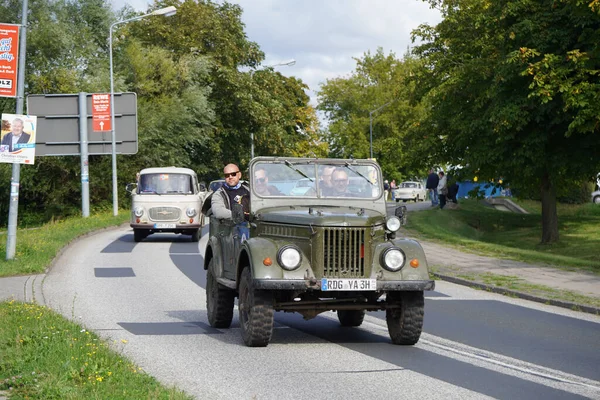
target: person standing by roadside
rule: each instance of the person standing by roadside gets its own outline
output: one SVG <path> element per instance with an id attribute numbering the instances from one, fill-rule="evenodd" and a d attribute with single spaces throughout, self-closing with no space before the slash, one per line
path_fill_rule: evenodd
<path id="1" fill-rule="evenodd" d="M 438 192 L 440 209 L 444 208 L 446 204 L 446 198 L 448 194 L 447 178 L 442 170 L 439 173 L 439 181 L 437 189 Z"/>
<path id="2" fill-rule="evenodd" d="M 439 178 L 435 172 L 433 168 L 431 168 L 427 180 L 426 187 L 429 191 L 431 202 L 433 208 L 439 204 L 438 197 L 437 186 L 438 188 Z"/>
<path id="3" fill-rule="evenodd" d="M 395 191 L 397 188 L 396 182 L 395 179 L 393 179 L 390 184 L 391 197 L 392 201 L 395 201 Z"/>
<path id="4" fill-rule="evenodd" d="M 384 180 L 384 199 L 387 203 L 389 196 L 390 186 L 388 180 Z"/>

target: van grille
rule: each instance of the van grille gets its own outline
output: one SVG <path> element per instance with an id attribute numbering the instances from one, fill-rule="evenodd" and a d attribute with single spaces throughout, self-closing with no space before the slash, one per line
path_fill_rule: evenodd
<path id="1" fill-rule="evenodd" d="M 180 216 L 180 209 L 175 207 L 154 207 L 149 209 L 149 216 L 151 220 L 156 221 L 174 221 L 179 220 Z"/>
<path id="2" fill-rule="evenodd" d="M 365 247 L 364 249 L 366 229 L 362 228 L 326 228 L 323 233 L 323 243 L 324 265 L 323 277 L 350 278 L 359 278 L 365 276 Z"/>

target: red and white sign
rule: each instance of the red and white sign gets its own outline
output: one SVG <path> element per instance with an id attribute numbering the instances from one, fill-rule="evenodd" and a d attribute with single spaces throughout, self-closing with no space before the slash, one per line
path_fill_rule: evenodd
<path id="1" fill-rule="evenodd" d="M 18 55 L 19 25 L 9 24 L 0 24 L 0 97 L 16 97 L 17 93 L 17 77 Z"/>
<path id="2" fill-rule="evenodd" d="M 92 121 L 93 131 L 112 131 L 111 119 L 110 94 L 92 94 Z"/>

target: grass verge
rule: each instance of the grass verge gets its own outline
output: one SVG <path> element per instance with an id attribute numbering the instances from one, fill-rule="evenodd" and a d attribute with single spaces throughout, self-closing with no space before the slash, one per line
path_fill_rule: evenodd
<path id="1" fill-rule="evenodd" d="M 406 228 L 420 238 L 454 246 L 463 250 L 499 258 L 511 259 L 534 264 L 545 264 L 572 270 L 581 270 L 600 274 L 600 210 L 596 204 L 573 205 L 558 205 L 558 214 L 560 242 L 552 244 L 540 244 L 542 230 L 541 207 L 537 201 L 516 201 L 531 214 L 521 214 L 499 211 L 478 201 L 469 199 L 460 201 L 459 209 L 445 210 L 434 209 L 411 213 Z"/>
<path id="2" fill-rule="evenodd" d="M 15 256 L 13 260 L 6 260 L 6 244 L 0 250 L 0 277 L 30 274 L 43 273 L 60 250 L 76 238 L 99 229 L 119 225 L 128 221 L 130 216 L 128 212 L 121 211 L 118 216 L 114 216 L 110 213 L 102 213 L 93 215 L 87 218 L 77 217 L 71 217 L 66 219 L 45 224 L 38 228 L 26 229 L 18 229 L 16 239 Z M 6 232 L 2 237 L 6 240 Z"/>
<path id="3" fill-rule="evenodd" d="M 48 308 L 32 303 L 9 302 L 0 302 L 0 394 L 16 399 L 34 398 L 39 399 L 188 399 L 191 398 L 175 388 L 166 388 L 140 368 L 121 357 L 96 335 L 65 319 Z M 116 346 L 125 346 L 127 341 L 123 341 Z"/>

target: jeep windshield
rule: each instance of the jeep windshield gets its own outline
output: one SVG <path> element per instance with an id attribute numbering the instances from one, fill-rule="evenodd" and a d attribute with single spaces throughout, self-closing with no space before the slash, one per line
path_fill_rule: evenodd
<path id="1" fill-rule="evenodd" d="M 147 174 L 142 174 L 138 183 L 137 193 L 142 195 L 147 194 L 157 194 L 161 195 L 174 194 L 193 194 L 193 179 L 190 175 L 178 173 L 149 173 Z"/>
<path id="2" fill-rule="evenodd" d="M 294 160 L 279 159 L 271 161 L 258 162 L 253 165 L 250 183 L 255 194 L 261 197 L 280 197 L 278 196 L 309 198 L 342 198 L 375 199 L 380 197 L 381 193 L 380 175 L 379 170 L 371 163 L 357 161 L 333 163 L 329 160 Z"/>

